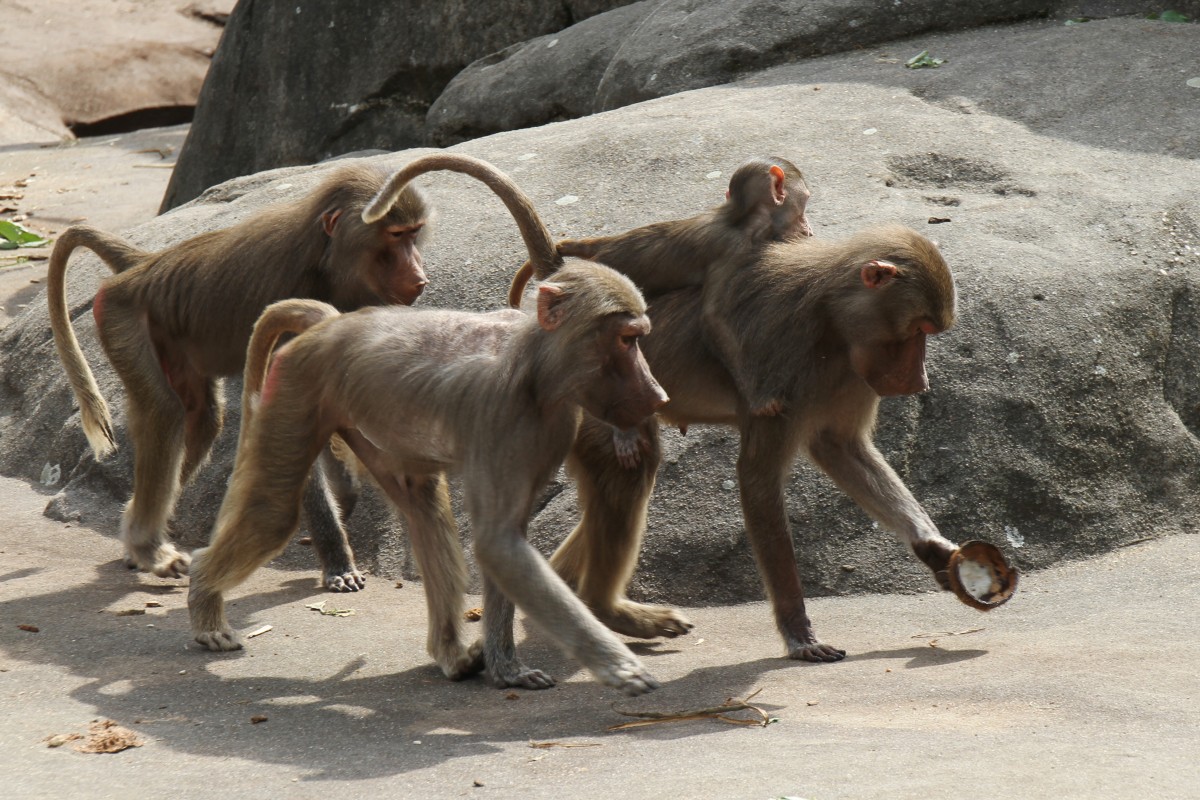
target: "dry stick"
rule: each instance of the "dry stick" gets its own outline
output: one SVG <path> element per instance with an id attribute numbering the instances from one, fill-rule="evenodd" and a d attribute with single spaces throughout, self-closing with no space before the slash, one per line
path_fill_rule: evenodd
<path id="1" fill-rule="evenodd" d="M 909 638 L 937 638 L 949 636 L 959 636 L 980 632 L 987 629 L 983 627 L 978 627 L 955 632 L 950 631 L 944 632 L 914 634 Z"/>
<path id="2" fill-rule="evenodd" d="M 728 699 L 720 706 L 673 712 L 630 712 L 612 708 L 616 712 L 625 716 L 636 717 L 636 721 L 618 724 L 608 727 L 607 731 L 614 731 L 672 722 L 702 719 L 715 719 L 732 724 L 766 727 L 773 719 L 762 709 L 749 703 L 761 690 L 760 688 L 743 700 Z M 762 720 L 750 719 L 739 719 L 726 716 L 730 712 L 749 710 L 760 716 Z"/>

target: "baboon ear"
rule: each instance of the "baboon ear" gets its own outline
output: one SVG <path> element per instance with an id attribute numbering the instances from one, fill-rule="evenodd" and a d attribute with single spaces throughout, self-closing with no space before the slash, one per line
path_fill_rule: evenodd
<path id="1" fill-rule="evenodd" d="M 332 236 L 337 223 L 342 214 L 342 209 L 335 209 L 324 212 L 320 217 L 323 230 L 327 236 Z"/>
<path id="2" fill-rule="evenodd" d="M 545 283 L 538 286 L 537 309 L 538 322 L 545 331 L 552 331 L 559 327 L 565 317 L 565 311 L 563 307 L 563 302 L 567 296 L 565 290 L 556 284 Z"/>
<path id="3" fill-rule="evenodd" d="M 893 263 L 882 260 L 873 260 L 866 263 L 861 270 L 861 277 L 864 285 L 871 289 L 878 289 L 890 283 L 898 273 L 898 268 Z"/>
<path id="4" fill-rule="evenodd" d="M 776 205 L 781 205 L 785 202 L 787 195 L 785 184 L 786 184 L 786 177 L 782 168 L 776 165 L 772 165 L 769 170 L 769 174 L 771 179 L 771 188 L 772 198 Z"/>

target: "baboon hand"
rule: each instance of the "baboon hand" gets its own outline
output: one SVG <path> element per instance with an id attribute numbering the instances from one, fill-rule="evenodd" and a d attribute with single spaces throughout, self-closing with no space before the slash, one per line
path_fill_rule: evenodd
<path id="1" fill-rule="evenodd" d="M 489 664 L 486 671 L 487 678 L 490 684 L 496 688 L 506 688 L 513 687 L 534 690 L 553 688 L 556 684 L 555 679 L 541 670 L 530 668 L 518 660 L 514 659 L 500 664 Z"/>
<path id="2" fill-rule="evenodd" d="M 593 670 L 595 677 L 601 682 L 617 689 L 627 696 L 640 696 L 660 687 L 660 683 L 635 659 L 624 659 Z"/>

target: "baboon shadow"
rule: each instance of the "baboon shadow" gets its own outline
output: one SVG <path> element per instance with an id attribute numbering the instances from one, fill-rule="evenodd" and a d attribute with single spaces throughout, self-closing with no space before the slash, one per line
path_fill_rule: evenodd
<path id="1" fill-rule="evenodd" d="M 351 656 L 329 658 L 328 645 L 300 666 L 311 673 L 299 678 L 283 674 L 296 669 L 295 654 L 272 663 L 273 638 L 252 639 L 246 651 L 213 654 L 190 644 L 185 585 L 166 585 L 146 580 L 116 560 L 97 566 L 91 581 L 57 590 L 0 600 L 2 618 L 38 625 L 39 633 L 27 633 L 10 626 L 0 631 L 0 651 L 9 662 L 58 666 L 84 681 L 68 695 L 89 708 L 81 715 L 80 728 L 92 717 L 107 717 L 136 730 L 156 746 L 205 757 L 243 758 L 305 770 L 307 780 L 358 780 L 424 769 L 456 757 L 499 752 L 503 743 L 603 737 L 608 726 L 625 720 L 611 708 L 638 704 L 593 681 L 542 633 L 532 631 L 517 642 L 523 660 L 556 676 L 560 686 L 548 691 L 496 690 L 479 676 L 456 683 L 446 680 L 423 651 L 425 617 L 411 614 L 370 622 L 370 640 L 356 639 Z M 231 623 L 242 629 L 262 611 L 325 597 L 310 576 L 283 581 L 275 589 L 238 596 L 230 604 Z M 668 696 L 693 697 L 705 694 L 716 668 L 669 682 Z M 757 669 L 744 665 L 721 677 L 721 685 L 739 691 L 753 682 Z M 235 675 L 224 664 L 254 657 L 272 674 Z M 668 643 L 632 643 L 646 660 L 678 651 Z M 139 614 L 148 595 L 162 601 L 167 613 Z M 400 653 L 392 635 L 399 629 L 417 645 Z M 13 582 L 39 571 L 21 569 L 3 577 Z M 690 736 L 706 730 L 692 726 Z M 764 662 L 764 668 L 787 665 Z"/>

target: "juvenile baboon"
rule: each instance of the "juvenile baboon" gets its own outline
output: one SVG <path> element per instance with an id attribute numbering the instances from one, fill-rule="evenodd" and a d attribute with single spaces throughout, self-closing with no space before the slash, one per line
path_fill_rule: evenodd
<path id="1" fill-rule="evenodd" d="M 727 323 L 726 304 L 739 269 L 750 261 L 749 255 L 765 244 L 813 235 L 805 210 L 811 194 L 800 170 L 790 161 L 777 157 L 756 157 L 739 166 L 731 177 L 724 204 L 687 219 L 657 222 L 616 235 L 559 241 L 556 246 L 559 255 L 584 258 L 608 265 L 629 276 L 650 300 L 667 292 L 691 286 L 705 286 L 702 331 L 746 398 L 752 413 L 766 415 L 778 414 L 783 408 L 772 376 L 751 367 L 759 353 L 745 351 L 746 344 L 734 337 Z M 628 468 L 634 468 L 646 443 L 635 431 L 615 431 L 613 442 L 619 461 Z M 527 282 L 535 273 L 532 262 L 526 262 L 514 277 L 509 292 L 510 305 L 518 307 Z"/>
<path id="2" fill-rule="evenodd" d="M 102 346 L 126 389 L 129 431 L 135 460 L 133 495 L 122 517 L 121 534 L 129 565 L 166 577 L 178 577 L 187 572 L 189 558 L 168 541 L 167 527 L 181 487 L 206 458 L 222 425 L 223 401 L 219 379 L 242 370 L 248 340 L 256 318 L 268 304 L 291 296 L 327 300 L 342 311 L 382 303 L 411 304 L 427 284 L 419 248 L 428 214 L 425 201 L 415 188 L 398 197 L 376 224 L 364 225 L 359 213 L 387 177 L 375 167 L 348 162 L 337 167 L 307 196 L 269 208 L 227 229 L 204 233 L 158 252 L 146 252 L 120 238 L 84 225 L 66 229 L 53 249 L 48 274 L 48 304 L 55 343 L 81 411 L 83 428 L 97 459 L 116 447 L 110 414 L 71 327 L 64 282 L 69 255 L 79 246 L 93 250 L 115 274 L 101 284 L 92 308 Z M 325 475 L 318 471 L 305 504 L 327 588 L 356 591 L 365 580 L 355 567 Z M 351 503 L 354 495 L 339 470 L 330 470 L 341 502 Z"/>
<path id="3" fill-rule="evenodd" d="M 630 280 L 601 265 L 574 262 L 557 271 L 552 281 L 540 286 L 535 317 L 509 310 L 484 314 L 429 309 L 371 308 L 339 316 L 334 308 L 296 299 L 269 307 L 251 342 L 245 382 L 247 416 L 231 482 L 210 545 L 193 553 L 189 604 L 195 640 L 212 650 L 231 650 L 243 646 L 224 615 L 222 594 L 279 551 L 296 529 L 304 483 L 312 462 L 334 434 L 340 435 L 406 521 L 429 605 L 428 650 L 448 677 L 457 680 L 484 668 L 493 685 L 547 688 L 554 679 L 518 660 L 512 635 L 513 601 L 601 681 L 628 694 L 640 694 L 658 686 L 631 651 L 600 624 L 524 538 L 529 513 L 571 446 L 583 408 L 608 423 L 630 428 L 667 401 L 640 354 L 637 342 L 649 329 L 644 302 Z M 476 555 L 483 576 L 484 639 L 482 648 L 462 641 L 461 621 L 467 577 L 444 478 L 449 469 L 461 473 Z M 261 365 L 281 331 L 301 333 L 277 351 L 264 382 Z"/>
<path id="4" fill-rule="evenodd" d="M 691 287 L 652 300 L 648 312 L 655 328 L 643 345 L 648 362 L 672 400 L 658 414 L 670 424 L 722 424 L 741 431 L 737 474 L 746 529 L 790 657 L 810 661 L 840 661 L 845 651 L 820 643 L 807 616 L 784 497 L 785 478 L 798 452 L 803 452 L 875 520 L 898 535 L 947 589 L 946 565 L 956 546 L 943 536 L 871 442 L 880 396 L 918 393 L 928 388 L 924 362 L 926 337 L 949 329 L 955 322 L 956 295 L 951 273 L 935 245 L 914 231 L 895 225 L 873 228 L 840 242 L 810 239 L 772 244 L 740 266 L 727 303 L 730 330 L 741 344 L 763 355 L 749 367 L 777 377 L 788 412 L 768 417 L 751 413 L 735 382 L 701 334 L 703 289 Z M 612 629 L 631 636 L 676 635 L 686 623 L 674 609 L 636 604 L 624 597 L 639 551 L 653 475 L 661 457 L 656 421 L 650 419 L 638 428 L 650 445 L 637 470 L 623 469 L 617 462 L 603 424 L 585 417 L 567 465 L 578 481 L 581 521 L 550 561 L 598 617 Z"/>

